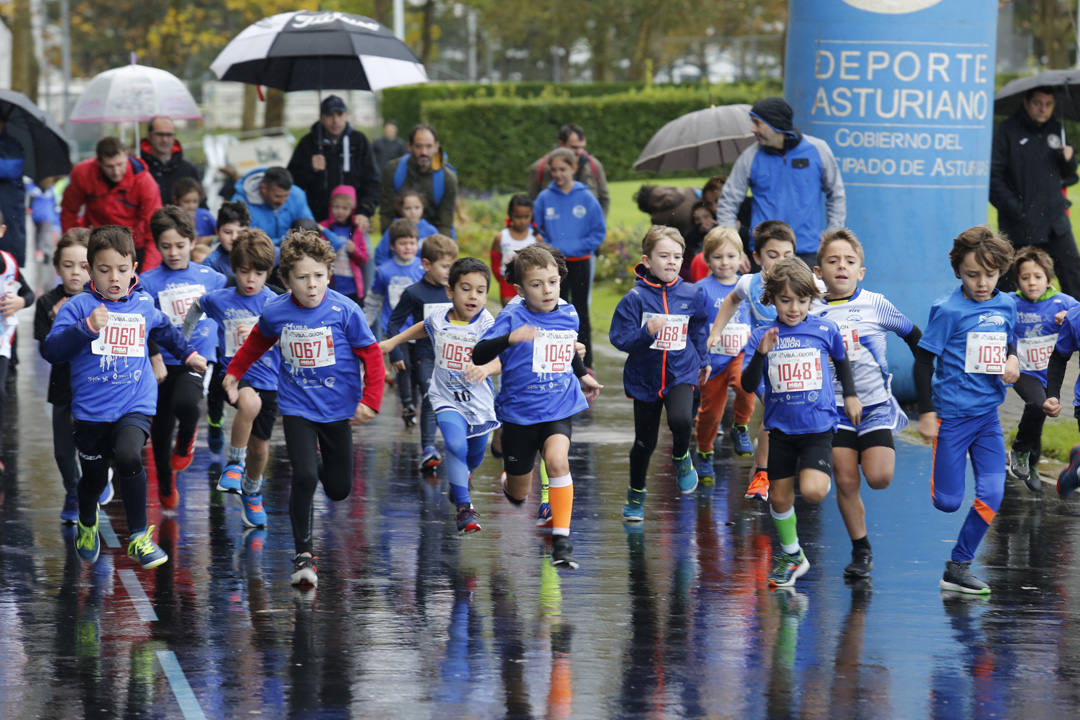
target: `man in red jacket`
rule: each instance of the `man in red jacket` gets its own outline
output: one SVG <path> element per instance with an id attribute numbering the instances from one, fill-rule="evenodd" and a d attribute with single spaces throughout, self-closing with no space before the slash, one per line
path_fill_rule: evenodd
<path id="1" fill-rule="evenodd" d="M 123 144 L 116 137 L 105 137 L 96 144 L 96 157 L 81 161 L 74 167 L 61 204 L 61 224 L 64 231 L 74 227 L 94 227 L 112 224 L 128 227 L 132 230 L 140 272 L 151 269 L 161 263 L 161 256 L 151 237 L 148 224 L 152 214 L 162 206 L 159 188 L 144 161 L 129 156 Z"/>

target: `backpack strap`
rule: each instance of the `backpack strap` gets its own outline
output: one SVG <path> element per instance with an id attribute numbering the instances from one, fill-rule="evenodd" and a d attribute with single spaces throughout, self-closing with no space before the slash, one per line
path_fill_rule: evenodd
<path id="1" fill-rule="evenodd" d="M 405 155 L 401 156 L 396 167 L 393 180 L 395 193 L 399 193 L 403 187 L 407 172 L 407 163 L 409 155 Z"/>
<path id="2" fill-rule="evenodd" d="M 407 154 L 401 157 L 395 170 L 393 181 L 394 185 L 395 193 L 400 193 L 403 186 L 407 173 L 407 162 L 410 155 Z M 444 194 L 445 188 L 444 169 L 441 168 L 432 174 L 433 196 L 436 205 L 440 204 Z"/>

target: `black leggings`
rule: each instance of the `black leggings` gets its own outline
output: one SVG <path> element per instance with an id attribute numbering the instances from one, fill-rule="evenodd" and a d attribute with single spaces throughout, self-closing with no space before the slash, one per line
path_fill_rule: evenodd
<path id="1" fill-rule="evenodd" d="M 71 496 L 76 494 L 80 474 L 77 453 L 74 442 L 72 408 L 70 403 L 61 405 L 52 405 L 52 423 L 54 458 L 60 473 L 66 495 Z"/>
<path id="2" fill-rule="evenodd" d="M 561 297 L 571 303 L 575 308 L 579 317 L 579 327 L 578 340 L 584 344 L 586 348 L 584 362 L 586 367 L 593 368 L 593 362 L 589 308 L 590 270 L 590 260 L 567 261 L 568 274 L 561 287 Z"/>
<path id="3" fill-rule="evenodd" d="M 290 512 L 296 553 L 313 552 L 312 534 L 314 494 L 320 480 L 329 499 L 340 502 L 350 495 L 353 472 L 353 443 L 352 432 L 348 419 L 326 423 L 314 422 L 298 416 L 284 415 L 282 419 L 287 451 L 292 467 L 292 480 L 290 500 Z M 320 474 L 317 451 L 321 451 L 322 469 Z"/>
<path id="4" fill-rule="evenodd" d="M 223 418 L 223 414 L 226 397 L 222 384 L 224 376 L 225 366 L 220 363 L 212 363 L 209 370 L 211 377 L 207 394 L 207 419 L 215 424 L 220 424 Z"/>
<path id="5" fill-rule="evenodd" d="M 681 457 L 687 453 L 690 444 L 693 421 L 692 407 L 693 403 L 693 385 L 681 384 L 674 387 L 661 399 L 647 402 L 634 399 L 635 440 L 630 452 L 630 486 L 640 491 L 645 489 L 649 460 L 656 447 L 662 410 L 666 408 L 668 425 L 673 436 L 672 447 L 672 457 Z"/>
<path id="6" fill-rule="evenodd" d="M 1046 399 L 1045 389 L 1039 379 L 1029 374 L 1021 373 L 1020 377 L 1013 385 L 1014 389 L 1025 404 L 1018 426 L 1017 433 L 1012 446 L 1015 451 L 1022 452 L 1034 453 L 1037 459 L 1041 452 L 1041 435 L 1046 416 L 1042 408 L 1042 404 Z"/>
<path id="7" fill-rule="evenodd" d="M 129 532 L 134 533 L 146 529 L 146 474 L 142 462 L 142 449 L 146 442 L 149 420 L 146 416 L 132 413 L 122 417 L 116 423 L 74 421 L 74 441 L 78 451 L 83 475 L 78 484 L 79 518 L 84 526 L 93 526 L 98 520 L 98 500 L 108 481 L 108 470 L 111 463 L 115 469 L 114 481 L 119 485 L 124 503 Z"/>
<path id="8" fill-rule="evenodd" d="M 170 462 L 173 432 L 176 428 L 176 445 L 185 449 L 195 433 L 199 417 L 199 403 L 203 394 L 203 374 L 182 365 L 176 366 L 168 365 L 166 378 L 158 387 L 157 413 L 152 420 L 150 434 L 159 487 L 159 494 L 166 495 L 172 492 L 173 476 Z"/>

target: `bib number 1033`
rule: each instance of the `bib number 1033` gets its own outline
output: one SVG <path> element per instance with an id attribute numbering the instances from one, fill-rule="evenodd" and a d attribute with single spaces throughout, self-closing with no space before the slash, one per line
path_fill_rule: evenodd
<path id="1" fill-rule="evenodd" d="M 1004 374 L 1007 357 L 1007 337 L 1005 332 L 969 332 L 967 336 L 965 358 L 965 372 L 998 375 Z"/>

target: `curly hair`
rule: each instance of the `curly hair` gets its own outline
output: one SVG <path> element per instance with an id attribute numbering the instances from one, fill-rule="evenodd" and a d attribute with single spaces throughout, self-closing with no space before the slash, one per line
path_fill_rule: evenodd
<path id="1" fill-rule="evenodd" d="M 290 232 L 283 241 L 279 262 L 280 271 L 282 278 L 287 280 L 296 264 L 301 261 L 304 257 L 308 257 L 330 268 L 335 259 L 336 255 L 328 241 L 319 232 L 308 230 Z"/>

